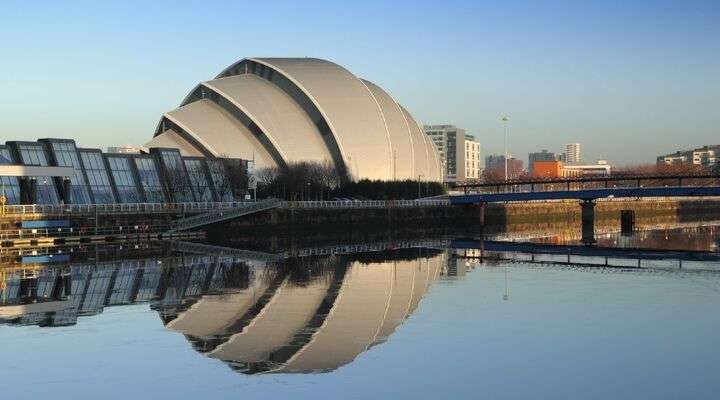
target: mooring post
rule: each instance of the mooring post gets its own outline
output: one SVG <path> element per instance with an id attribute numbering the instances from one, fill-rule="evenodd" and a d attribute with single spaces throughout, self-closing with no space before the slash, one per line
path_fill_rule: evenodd
<path id="1" fill-rule="evenodd" d="M 581 208 L 582 234 L 582 242 L 587 245 L 590 245 L 596 242 L 594 235 L 595 204 L 595 199 L 585 199 L 580 202 Z"/>

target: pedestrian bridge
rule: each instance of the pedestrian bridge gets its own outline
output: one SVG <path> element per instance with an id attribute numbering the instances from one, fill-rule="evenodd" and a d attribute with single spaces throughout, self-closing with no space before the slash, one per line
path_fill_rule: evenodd
<path id="1" fill-rule="evenodd" d="M 620 198 L 697 197 L 720 196 L 720 186 L 699 187 L 686 186 L 682 187 L 624 187 L 569 190 L 539 191 L 467 194 L 450 196 L 450 203 L 454 205 L 489 203 L 498 202 L 515 202 L 545 200 L 577 200 L 590 201 L 605 198 Z"/>
<path id="2" fill-rule="evenodd" d="M 582 241 L 587 244 L 595 243 L 594 233 L 595 203 L 597 199 L 630 198 L 636 199 L 651 198 L 720 197 L 720 174 L 704 175 L 628 177 L 575 178 L 564 180 L 544 180 L 514 181 L 465 185 L 466 194 L 448 196 L 451 205 L 478 205 L 481 224 L 484 224 L 485 204 L 492 203 L 565 200 L 580 200 L 582 225 Z M 468 193 L 470 189 L 481 190 L 495 190 L 492 192 Z M 661 184 L 668 182 L 668 178 L 678 184 L 671 186 Z M 629 182 L 630 186 L 619 186 Z M 535 190 L 540 187 L 546 190 Z"/>

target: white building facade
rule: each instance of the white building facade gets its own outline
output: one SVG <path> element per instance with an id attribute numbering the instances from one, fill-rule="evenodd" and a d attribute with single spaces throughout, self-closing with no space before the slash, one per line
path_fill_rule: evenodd
<path id="1" fill-rule="evenodd" d="M 582 160 L 581 157 L 581 143 L 569 143 L 565 145 L 565 162 L 568 164 L 580 164 Z"/>
<path id="2" fill-rule="evenodd" d="M 437 150 L 441 163 L 443 171 L 443 181 L 449 183 L 455 183 L 475 180 L 480 178 L 482 172 L 481 163 L 481 145 L 472 135 L 466 134 L 465 130 L 454 125 L 426 125 L 424 128 L 426 134 L 434 144 Z"/>
<path id="3" fill-rule="evenodd" d="M 225 157 L 253 160 L 257 168 L 286 168 L 289 164 L 300 162 L 331 163 L 342 179 L 352 181 L 363 179 L 379 180 L 412 179 L 422 176 L 425 181 L 442 181 L 440 163 L 434 147 L 410 113 L 380 86 L 360 78 L 341 66 L 326 60 L 311 58 L 247 58 L 232 64 L 210 80 L 199 83 L 175 109 L 164 113 L 147 148 L 176 148 L 185 156 Z"/>

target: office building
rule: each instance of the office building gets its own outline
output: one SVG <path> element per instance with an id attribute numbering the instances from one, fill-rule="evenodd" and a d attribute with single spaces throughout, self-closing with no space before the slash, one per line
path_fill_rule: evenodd
<path id="1" fill-rule="evenodd" d="M 553 153 L 547 150 L 543 150 L 538 152 L 529 153 L 528 158 L 528 171 L 532 176 L 534 168 L 534 163 L 537 161 L 557 161 L 557 156 Z"/>
<path id="2" fill-rule="evenodd" d="M 410 113 L 379 86 L 359 78 L 343 67 L 325 60 L 310 58 L 247 58 L 239 61 L 224 69 L 213 79 L 200 83 L 187 95 L 178 108 L 165 113 L 159 121 L 152 140 L 145 147 L 177 148 L 183 156 L 225 156 L 254 161 L 257 168 L 272 167 L 282 168 L 294 162 L 331 162 L 343 180 L 374 179 L 382 180 L 422 178 L 426 181 L 441 181 L 442 175 L 437 151 Z"/>
<path id="3" fill-rule="evenodd" d="M 560 178 L 586 176 L 611 175 L 611 167 L 605 160 L 599 160 L 598 163 L 589 165 L 566 165 L 560 161 L 549 160 L 547 161 L 535 161 L 531 176 L 534 178 Z"/>
<path id="4" fill-rule="evenodd" d="M 424 130 L 436 148 L 443 168 L 443 181 L 450 183 L 463 182 L 479 179 L 481 175 L 480 156 L 481 148 L 480 143 L 475 140 L 474 136 L 465 133 L 464 129 L 458 128 L 454 125 L 425 125 Z"/>

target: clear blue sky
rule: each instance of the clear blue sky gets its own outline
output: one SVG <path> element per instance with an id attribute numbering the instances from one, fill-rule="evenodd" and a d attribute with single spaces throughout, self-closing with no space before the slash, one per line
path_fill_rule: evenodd
<path id="1" fill-rule="evenodd" d="M 525 159 L 528 151 L 544 148 L 558 152 L 565 142 L 581 141 L 587 158 L 606 157 L 615 163 L 651 162 L 656 154 L 687 147 L 720 142 L 720 1 L 437 1 L 300 2 L 279 0 L 267 2 L 229 1 L 178 2 L 174 1 L 73 2 L 4 0 L 0 12 L 0 98 L 0 140 L 75 137 L 83 147 L 143 143 L 149 139 L 161 114 L 175 107 L 197 82 L 211 78 L 231 62 L 247 56 L 309 56 L 329 59 L 386 88 L 423 123 L 453 123 L 466 128 L 482 142 L 485 153 L 502 151 L 500 115 L 511 116 L 511 152 Z"/>

